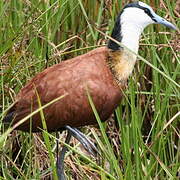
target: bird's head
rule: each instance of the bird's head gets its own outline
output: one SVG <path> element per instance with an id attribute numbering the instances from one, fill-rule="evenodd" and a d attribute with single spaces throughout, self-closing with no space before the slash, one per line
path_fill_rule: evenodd
<path id="1" fill-rule="evenodd" d="M 138 47 L 139 38 L 141 34 L 145 27 L 151 24 L 161 24 L 167 27 L 172 29 L 177 30 L 176 26 L 171 23 L 163 18 L 156 14 L 151 7 L 144 3 L 140 1 L 136 2 L 134 2 L 126 5 L 118 16 L 111 36 L 114 39 L 120 42 L 132 50 L 137 53 Z M 114 41 L 110 40 L 108 44 L 108 48 L 115 50 L 119 50 L 120 46 L 116 43 Z"/>
<path id="2" fill-rule="evenodd" d="M 120 17 L 121 19 L 121 23 L 128 22 L 134 24 L 143 30 L 147 25 L 152 24 L 161 24 L 169 28 L 174 29 L 176 30 L 177 28 L 173 24 L 156 14 L 151 7 L 144 3 L 140 1 L 136 2 L 128 4 L 124 7 Z"/>

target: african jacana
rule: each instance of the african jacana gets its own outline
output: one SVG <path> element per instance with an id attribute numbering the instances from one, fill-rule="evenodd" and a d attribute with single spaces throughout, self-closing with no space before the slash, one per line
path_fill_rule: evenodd
<path id="1" fill-rule="evenodd" d="M 137 53 L 138 51 L 140 35 L 145 27 L 150 24 L 162 24 L 173 29 L 177 29 L 174 25 L 156 14 L 150 6 L 142 2 L 136 2 L 126 5 L 118 16 L 112 33 L 112 38 L 126 46 L 127 48 L 121 46 L 113 40 L 109 40 L 108 46 L 95 49 L 85 54 L 53 66 L 36 75 L 18 94 L 14 105 L 8 112 L 3 122 L 14 124 L 35 110 L 39 107 L 37 97 L 37 93 L 43 105 L 62 95 L 67 94 L 64 98 L 52 104 L 43 110 L 45 117 L 48 131 L 55 131 L 67 129 L 68 133 L 66 143 L 69 143 L 71 135 L 75 137 L 92 153 L 96 149 L 92 143 L 75 127 L 96 124 L 96 120 L 87 98 L 87 88 L 102 121 L 106 121 L 113 112 L 120 102 L 122 95 L 122 91 L 126 86 L 127 79 L 132 72 L 136 61 L 136 56 L 131 51 Z M 42 127 L 42 122 L 39 112 L 32 117 L 32 132 L 38 132 Z M 67 149 L 64 147 L 58 161 L 59 177 L 61 180 L 65 179 L 64 172 L 64 155 Z M 17 130 L 28 131 L 30 130 L 30 121 L 27 121 L 17 127 Z"/>

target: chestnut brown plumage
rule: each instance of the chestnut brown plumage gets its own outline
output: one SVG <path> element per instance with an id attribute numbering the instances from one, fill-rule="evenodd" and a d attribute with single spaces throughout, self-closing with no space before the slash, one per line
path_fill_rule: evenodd
<path id="1" fill-rule="evenodd" d="M 38 108 L 39 108 L 37 95 L 39 97 L 42 105 L 46 104 L 59 97 L 66 94 L 64 98 L 50 105 L 43 110 L 48 130 L 49 131 L 55 131 L 65 129 L 69 130 L 66 140 L 68 144 L 72 135 L 78 139 L 88 151 L 92 153 L 97 150 L 96 148 L 76 127 L 95 124 L 96 120 L 87 98 L 87 89 L 93 101 L 102 121 L 106 121 L 118 105 L 121 99 L 123 93 L 122 92 L 126 85 L 127 80 L 133 69 L 136 61 L 136 55 L 132 51 L 136 53 L 138 52 L 138 46 L 140 35 L 143 30 L 147 25 L 155 23 L 162 24 L 173 29 L 177 28 L 172 24 L 156 14 L 155 13 L 150 6 L 142 2 L 135 2 L 125 6 L 117 19 L 112 34 L 112 38 L 124 45 L 123 47 L 112 40 L 109 41 L 108 46 L 95 49 L 86 54 L 76 57 L 72 59 L 53 66 L 36 75 L 18 94 L 14 105 L 8 112 L 4 119 L 4 122 L 14 124 Z M 33 121 L 27 121 L 17 127 L 18 130 L 29 131 L 32 122 L 32 132 L 38 132 L 42 126 L 40 114 L 36 114 L 30 119 Z M 61 180 L 65 180 L 64 171 L 64 166 L 63 162 L 65 153 L 67 149 L 63 147 L 62 151 L 57 160 L 58 174 Z"/>
<path id="2" fill-rule="evenodd" d="M 88 89 L 93 101 L 102 120 L 107 120 L 119 103 L 121 96 L 121 89 L 125 85 L 118 86 L 107 64 L 107 60 L 109 55 L 109 51 L 107 47 L 101 47 L 90 52 L 53 66 L 38 74 L 23 88 L 21 90 L 17 96 L 15 104 L 9 112 L 13 113 L 14 117 L 13 124 L 17 122 L 39 107 L 37 100 L 37 92 L 43 105 L 62 95 L 67 94 L 65 97 L 49 106 L 43 110 L 45 117 L 47 126 L 49 131 L 55 131 L 65 127 L 65 125 L 69 125 L 73 127 L 78 127 L 86 125 L 95 124 L 96 120 L 88 101 L 86 89 Z M 32 131 L 35 132 L 39 131 L 42 126 L 42 121 L 39 114 L 37 114 L 32 117 Z M 30 123 L 31 122 L 28 121 L 17 127 L 18 130 L 29 131 Z"/>

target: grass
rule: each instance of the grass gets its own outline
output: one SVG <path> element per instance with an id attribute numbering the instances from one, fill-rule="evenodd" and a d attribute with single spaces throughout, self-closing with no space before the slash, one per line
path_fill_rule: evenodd
<path id="1" fill-rule="evenodd" d="M 95 158 L 86 153 L 78 142 L 73 139 L 71 146 L 67 145 L 70 150 L 66 155 L 65 164 L 65 168 L 68 179 L 144 179 L 178 179 L 177 175 L 180 171 L 179 154 L 180 148 L 179 135 L 180 95 L 179 86 L 180 70 L 178 33 L 170 30 L 158 25 L 152 25 L 145 30 L 140 43 L 140 47 L 139 52 L 140 56 L 132 76 L 129 80 L 129 85 L 122 102 L 110 120 L 104 123 L 101 122 L 92 101 L 90 100 L 99 125 L 97 126 L 83 128 L 83 132 L 93 140 L 97 145 L 101 153 L 101 157 Z M 30 1 L 2 0 L 0 4 L 0 72 L 1 76 L 0 81 L 0 118 L 2 119 L 5 112 L 15 100 L 15 96 L 22 87 L 36 74 L 46 68 L 62 61 L 86 52 L 106 43 L 107 39 L 103 33 L 110 35 L 114 24 L 115 18 L 123 5 L 128 2 L 118 0 L 104 1 L 93 0 L 89 1 L 75 0 L 59 0 L 40 1 L 34 0 Z M 45 131 L 43 133 L 35 134 L 9 130 L 5 131 L 4 126 L 0 120 L 0 179 L 46 179 L 51 178 L 55 179 L 54 163 L 54 159 L 56 155 L 56 137 L 54 133 L 50 134 Z M 161 0 L 152 1 L 144 0 L 144 2 L 151 4 L 159 15 L 167 18 L 179 27 L 179 8 L 176 1 L 165 0 Z M 60 144 L 64 143 L 65 131 L 60 135 Z"/>

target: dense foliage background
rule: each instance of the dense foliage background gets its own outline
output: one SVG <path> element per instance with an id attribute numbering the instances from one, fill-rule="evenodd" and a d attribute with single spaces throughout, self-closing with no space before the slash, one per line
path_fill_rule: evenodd
<path id="1" fill-rule="evenodd" d="M 0 179 L 49 179 L 56 175 L 54 169 L 56 153 L 56 138 L 55 134 L 32 134 L 15 131 L 5 131 L 4 127 L 1 121 L 5 112 L 14 101 L 17 93 L 34 75 L 52 65 L 75 56 L 88 52 L 90 50 L 107 43 L 107 38 L 104 34 L 110 35 L 117 15 L 122 7 L 130 1 L 122 0 L 21 0 L 0 0 L 0 7 L 0 103 Z M 152 25 L 145 30 L 142 36 L 139 53 L 144 59 L 140 58 L 136 65 L 133 75 L 129 80 L 129 85 L 122 102 L 110 120 L 93 127 L 86 127 L 81 130 L 95 142 L 101 154 L 101 157 L 93 157 L 86 153 L 79 143 L 74 139 L 71 142 L 70 150 L 67 154 L 65 161 L 65 171 L 68 179 L 128 179 L 175 179 L 180 173 L 179 153 L 180 147 L 179 137 L 180 95 L 180 87 L 179 83 L 180 77 L 180 67 L 179 52 L 180 44 L 178 36 L 179 31 L 173 31 L 159 25 Z M 143 2 L 149 3 L 158 14 L 179 26 L 180 14 L 180 0 L 144 0 Z M 66 132 L 60 133 L 60 142 L 63 142 Z"/>

